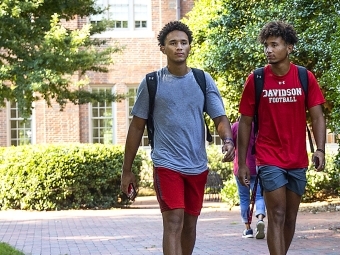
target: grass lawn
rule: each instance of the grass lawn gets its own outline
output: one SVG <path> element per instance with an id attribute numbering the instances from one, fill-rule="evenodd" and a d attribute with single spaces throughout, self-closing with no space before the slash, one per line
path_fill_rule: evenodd
<path id="1" fill-rule="evenodd" d="M 24 253 L 20 252 L 22 251 L 19 251 L 12 247 L 8 244 L 6 243 L 0 242 L 0 254 L 13 255 L 24 255 Z"/>

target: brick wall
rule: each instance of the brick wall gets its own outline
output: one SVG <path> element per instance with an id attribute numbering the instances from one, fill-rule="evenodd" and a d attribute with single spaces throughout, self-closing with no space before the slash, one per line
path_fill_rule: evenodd
<path id="1" fill-rule="evenodd" d="M 192 0 L 182 0 L 181 3 L 181 17 L 185 17 L 187 13 L 191 11 L 194 5 L 194 1 Z"/>
<path id="2" fill-rule="evenodd" d="M 52 107 L 48 107 L 45 101 L 42 100 L 35 103 L 36 132 L 36 144 L 53 143 L 80 142 L 80 138 L 79 131 L 80 133 L 79 122 L 79 106 L 77 105 L 69 104 L 61 111 L 58 103 L 52 103 Z"/>

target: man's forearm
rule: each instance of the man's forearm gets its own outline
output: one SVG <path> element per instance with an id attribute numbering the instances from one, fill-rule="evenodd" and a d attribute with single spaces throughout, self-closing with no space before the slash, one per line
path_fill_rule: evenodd
<path id="1" fill-rule="evenodd" d="M 232 134 L 231 127 L 229 120 L 226 116 L 221 116 L 216 118 L 215 117 L 214 121 L 216 128 L 216 130 L 218 134 L 222 140 L 228 138 L 232 138 Z"/>
<path id="2" fill-rule="evenodd" d="M 123 171 L 131 171 L 131 168 L 135 157 L 137 153 L 144 130 L 140 130 L 132 127 L 130 127 L 127 137 L 126 142 L 124 155 L 123 166 Z"/>
<path id="3" fill-rule="evenodd" d="M 251 129 L 251 125 L 249 125 L 246 123 L 240 121 L 239 123 L 237 139 L 238 157 L 238 165 L 241 166 L 246 164 L 246 159 L 248 148 L 250 136 Z"/>
<path id="4" fill-rule="evenodd" d="M 324 123 L 321 119 L 321 121 L 317 121 L 314 125 L 314 123 L 312 124 L 313 132 L 314 137 L 317 148 L 320 149 L 325 150 L 326 134 L 326 128 Z"/>

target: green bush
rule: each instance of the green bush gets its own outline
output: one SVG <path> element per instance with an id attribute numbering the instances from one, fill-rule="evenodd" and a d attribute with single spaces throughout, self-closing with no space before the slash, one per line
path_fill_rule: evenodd
<path id="1" fill-rule="evenodd" d="M 208 146 L 207 148 L 208 166 L 210 170 L 215 172 L 219 174 L 222 180 L 226 180 L 231 176 L 233 175 L 233 163 L 231 162 L 222 162 L 223 155 L 221 151 L 221 146 L 213 145 Z"/>
<path id="2" fill-rule="evenodd" d="M 227 203 L 230 209 L 239 202 L 239 197 L 238 195 L 236 183 L 233 172 L 233 162 L 222 162 L 223 155 L 221 152 L 221 146 L 212 145 L 207 148 L 208 162 L 208 166 L 210 170 L 217 173 L 221 179 L 222 183 L 221 187 L 218 191 L 222 201 Z M 210 195 L 211 189 L 210 191 L 208 186 L 205 193 Z M 214 188 L 213 193 L 218 190 Z"/>
<path id="3" fill-rule="evenodd" d="M 221 197 L 223 202 L 226 202 L 229 207 L 230 211 L 234 205 L 239 205 L 239 198 L 236 181 L 234 175 L 231 175 L 228 180 L 224 182 L 224 186 L 222 190 L 221 191 Z"/>
<path id="4" fill-rule="evenodd" d="M 306 191 L 302 199 L 303 202 L 310 202 L 319 201 L 334 197 L 340 197 L 340 173 L 339 168 L 336 163 L 335 155 L 330 154 L 326 154 L 326 163 L 324 171 L 317 172 L 311 163 L 307 172 L 307 180 Z M 308 157 L 311 158 L 311 153 Z"/>
<path id="5" fill-rule="evenodd" d="M 25 255 L 24 253 L 18 250 L 6 243 L 2 242 L 0 244 L 0 254 L 7 255 Z"/>
<path id="6" fill-rule="evenodd" d="M 144 157 L 144 159 L 142 165 L 140 176 L 139 188 L 143 188 L 152 190 L 154 189 L 153 180 L 153 163 L 150 157 Z"/>
<path id="7" fill-rule="evenodd" d="M 120 146 L 96 144 L 68 144 L 64 145 L 31 145 L 14 147 L 2 148 L 0 156 L 0 173 L 2 177 L 0 181 L 0 205 L 2 210 L 9 209 L 34 210 L 52 210 L 90 208 L 104 208 L 119 207 L 127 203 L 126 197 L 125 199 L 120 191 L 120 181 L 123 158 L 123 152 L 124 148 Z M 133 165 L 133 171 L 136 175 L 138 182 L 140 179 L 140 171 L 145 154 L 140 151 L 137 155 Z"/>

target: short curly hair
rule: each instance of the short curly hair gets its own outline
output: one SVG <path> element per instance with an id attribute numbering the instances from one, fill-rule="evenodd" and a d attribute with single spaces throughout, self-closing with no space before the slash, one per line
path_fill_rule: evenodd
<path id="1" fill-rule="evenodd" d="M 273 21 L 266 24 L 259 33 L 258 40 L 261 44 L 264 44 L 265 42 L 270 36 L 281 37 L 286 43 L 294 45 L 298 42 L 298 38 L 295 30 L 292 25 L 289 24 L 282 21 Z"/>
<path id="2" fill-rule="evenodd" d="M 159 43 L 157 44 L 160 46 L 164 46 L 165 44 L 165 39 L 167 35 L 171 32 L 176 30 L 185 32 L 187 34 L 189 42 L 190 45 L 193 39 L 192 34 L 192 32 L 187 25 L 179 21 L 172 21 L 168 23 L 167 23 L 159 33 L 157 38 Z"/>

